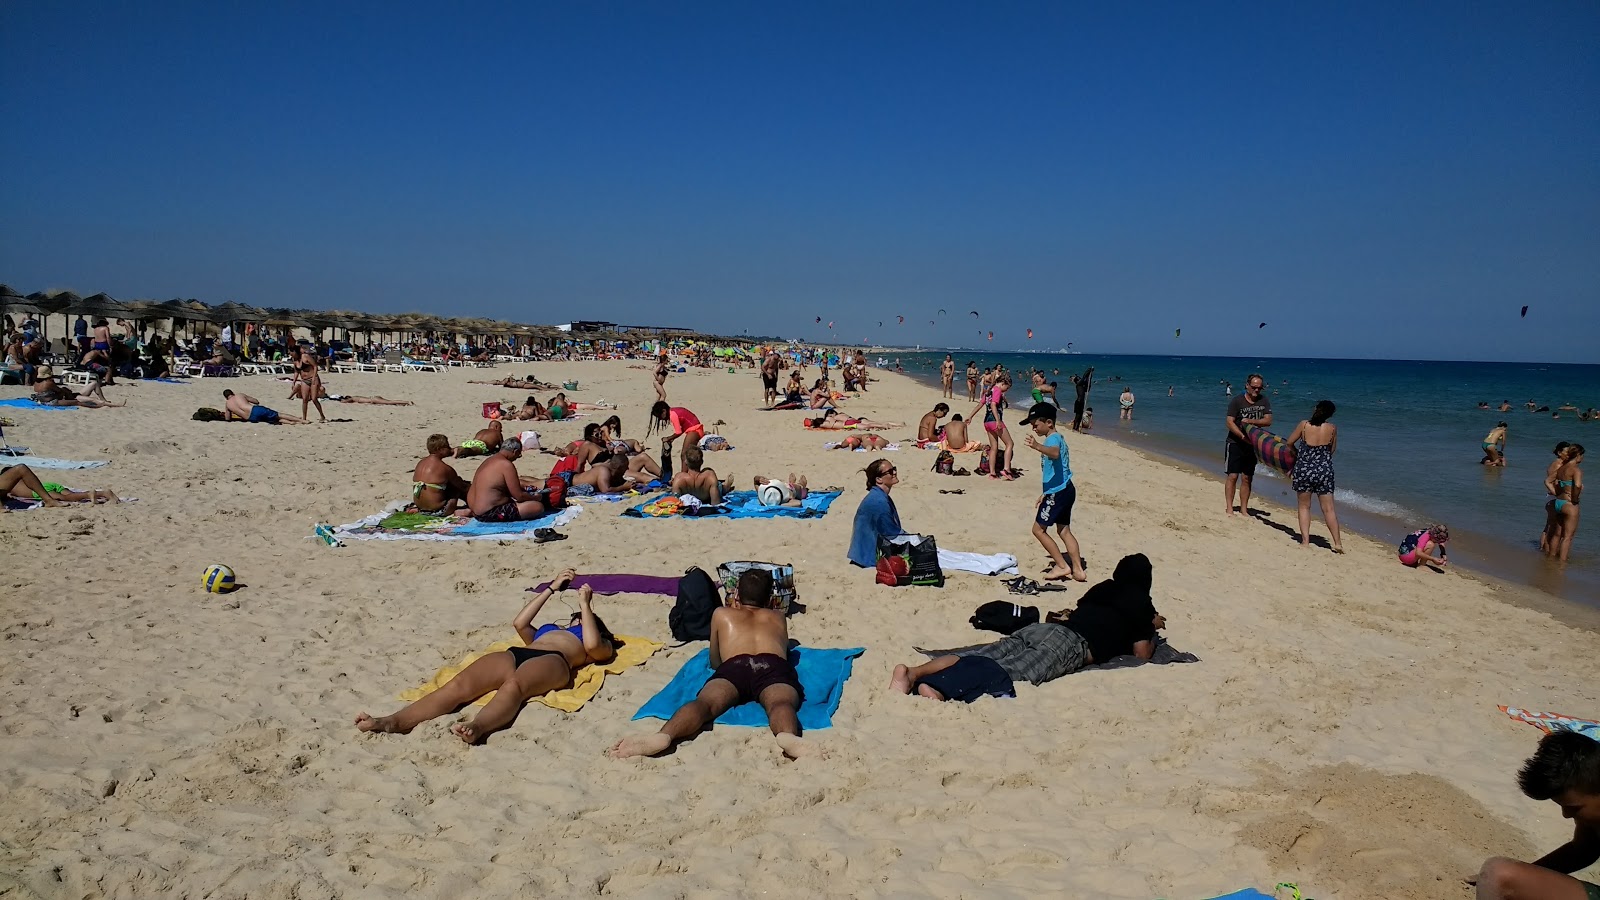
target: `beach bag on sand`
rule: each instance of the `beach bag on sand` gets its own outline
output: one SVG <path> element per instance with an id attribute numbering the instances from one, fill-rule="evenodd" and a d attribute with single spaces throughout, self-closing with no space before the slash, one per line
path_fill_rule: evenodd
<path id="1" fill-rule="evenodd" d="M 876 583 L 892 586 L 925 586 L 944 587 L 945 579 L 939 564 L 935 537 L 926 535 L 905 534 L 892 537 L 879 535 L 877 546 Z"/>
<path id="2" fill-rule="evenodd" d="M 192 420 L 199 421 L 224 421 L 227 417 L 222 411 L 212 408 L 202 408 L 197 409 L 196 413 L 192 416 Z"/>
<path id="3" fill-rule="evenodd" d="M 730 602 L 736 597 L 738 579 L 744 572 L 756 569 L 771 572 L 773 580 L 772 608 L 780 610 L 787 615 L 798 598 L 795 583 L 795 570 L 792 564 L 779 564 L 756 561 L 730 561 L 719 565 L 716 570 L 718 579 L 721 583 L 723 595 Z"/>
<path id="4" fill-rule="evenodd" d="M 954 474 L 954 468 L 955 458 L 953 453 L 948 450 L 940 450 L 932 467 L 932 471 L 938 474 L 946 475 L 950 475 Z"/>
<path id="5" fill-rule="evenodd" d="M 1038 623 L 1040 619 L 1040 611 L 1038 607 L 1026 607 L 1003 600 L 997 600 L 984 603 L 978 607 L 969 621 L 975 629 L 994 631 L 1008 636 L 1025 626 Z"/>
<path id="6" fill-rule="evenodd" d="M 669 627 L 674 639 L 681 642 L 709 640 L 712 614 L 721 602 L 716 584 L 708 574 L 698 567 L 690 567 L 679 582 L 675 603 L 669 614 Z"/>

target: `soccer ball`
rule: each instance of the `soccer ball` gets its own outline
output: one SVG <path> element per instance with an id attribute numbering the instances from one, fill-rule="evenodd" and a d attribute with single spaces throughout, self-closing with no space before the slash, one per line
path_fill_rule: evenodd
<path id="1" fill-rule="evenodd" d="M 208 592 L 220 594 L 232 591 L 236 585 L 236 577 L 234 572 L 229 566 L 218 564 L 212 564 L 205 569 L 202 574 L 202 584 Z"/>

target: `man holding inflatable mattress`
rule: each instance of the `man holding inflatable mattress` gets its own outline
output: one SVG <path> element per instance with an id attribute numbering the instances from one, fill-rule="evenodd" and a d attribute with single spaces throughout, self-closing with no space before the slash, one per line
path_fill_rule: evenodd
<path id="1" fill-rule="evenodd" d="M 1257 372 L 1248 377 L 1244 393 L 1230 399 L 1225 418 L 1226 429 L 1225 454 L 1225 511 L 1230 518 L 1235 515 L 1233 501 L 1237 485 L 1240 511 L 1248 515 L 1253 477 L 1258 457 L 1244 430 L 1246 426 L 1270 427 L 1273 420 L 1270 400 L 1264 393 L 1264 377 Z"/>

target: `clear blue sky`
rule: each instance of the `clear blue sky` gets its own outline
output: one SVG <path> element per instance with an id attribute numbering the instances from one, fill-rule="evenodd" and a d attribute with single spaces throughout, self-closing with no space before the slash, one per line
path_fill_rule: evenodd
<path id="1" fill-rule="evenodd" d="M 1138 353 L 1600 361 L 1600 3 L 802 3 L 220 3 L 149 3 L 58 2 L 0 4 L 0 279 L 25 292 L 53 288 L 143 297 L 491 316 L 551 323 L 581 318 L 821 339 L 859 341 Z"/>

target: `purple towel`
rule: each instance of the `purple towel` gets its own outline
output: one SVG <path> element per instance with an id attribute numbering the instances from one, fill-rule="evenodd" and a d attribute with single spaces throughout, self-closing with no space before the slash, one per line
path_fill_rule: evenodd
<path id="1" fill-rule="evenodd" d="M 676 595 L 680 578 L 629 574 L 603 574 L 599 575 L 578 575 L 571 584 L 574 589 L 587 585 L 596 593 L 606 595 L 622 593 Z M 547 581 L 527 590 L 535 592 L 543 591 L 551 587 L 552 582 Z"/>

